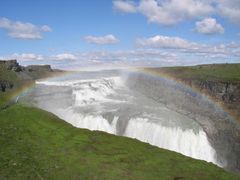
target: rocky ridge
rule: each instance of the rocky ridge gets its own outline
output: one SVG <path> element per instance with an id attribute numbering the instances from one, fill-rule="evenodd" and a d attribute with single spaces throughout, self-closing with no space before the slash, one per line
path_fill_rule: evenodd
<path id="1" fill-rule="evenodd" d="M 17 60 L 0 60 L 0 91 L 3 92 L 7 91 L 8 89 L 12 89 L 15 85 L 13 78 L 10 78 L 9 75 L 10 74 L 20 81 L 27 82 L 34 81 L 34 80 L 50 76 L 54 75 L 56 73 L 60 73 L 63 71 L 57 70 L 53 70 L 50 65 L 32 65 L 24 67 L 18 64 Z M 5 77 L 4 75 L 5 73 Z"/>
<path id="2" fill-rule="evenodd" d="M 221 104 L 222 104 L 225 106 L 237 116 L 238 119 L 240 116 L 240 83 L 234 82 L 220 82 L 212 81 L 204 80 L 206 81 L 194 80 L 190 80 L 182 79 L 183 82 L 191 87 L 198 89 L 203 93 L 208 95 L 212 97 Z"/>
<path id="3" fill-rule="evenodd" d="M 187 67 L 180 67 L 158 68 L 150 68 L 150 71 L 153 71 L 167 75 L 174 79 L 183 83 L 194 89 L 199 91 L 203 94 L 207 95 L 214 99 L 217 102 L 222 105 L 226 108 L 240 121 L 240 64 L 210 64 L 208 65 L 202 65 Z"/>

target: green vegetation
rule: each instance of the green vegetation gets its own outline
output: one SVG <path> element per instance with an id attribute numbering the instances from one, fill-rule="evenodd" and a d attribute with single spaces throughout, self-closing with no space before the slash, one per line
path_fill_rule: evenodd
<path id="1" fill-rule="evenodd" d="M 7 69 L 1 66 L 0 67 L 0 79 L 8 81 L 17 82 L 18 82 L 18 79 L 15 73 L 15 72 L 7 70 Z"/>
<path id="2" fill-rule="evenodd" d="M 171 151 L 164 150 L 136 140 L 123 137 L 119 137 L 101 132 L 92 132 L 88 130 L 75 128 L 47 112 L 34 108 L 21 105 L 15 105 L 7 109 L 0 111 L 0 179 L 124 179 L 173 179 L 177 177 L 182 177 L 185 179 L 240 179 L 239 176 L 231 174 L 212 164 L 190 158 Z"/>
<path id="3" fill-rule="evenodd" d="M 14 84 L 13 90 L 12 88 L 10 91 L 10 89 L 6 92 L 1 92 L 1 89 L 0 92 L 0 107 L 1 107 L 8 101 L 10 96 L 16 89 L 20 88 L 22 82 L 21 81 L 17 76 L 15 72 L 7 70 L 7 69 L 1 66 L 0 67 L 0 82 L 2 81 L 6 81 L 11 83 Z"/>
<path id="4" fill-rule="evenodd" d="M 19 65 L 17 61 L 15 60 L 5 61 L 1 61 L 0 59 L 0 109 L 9 101 L 12 95 L 13 94 L 17 91 L 18 91 L 25 86 L 29 85 L 33 83 L 35 79 L 38 79 L 52 76 L 59 75 L 65 73 L 64 71 L 58 70 L 53 70 L 50 65 L 35 65 L 24 67 Z"/>
<path id="5" fill-rule="evenodd" d="M 177 78 L 184 79 L 204 80 L 214 81 L 221 82 L 240 82 L 240 64 L 215 64 L 211 65 L 203 65 L 184 67 L 173 67 L 161 68 L 157 68 L 154 70 L 159 70 L 164 72 L 165 73 L 172 75 Z"/>

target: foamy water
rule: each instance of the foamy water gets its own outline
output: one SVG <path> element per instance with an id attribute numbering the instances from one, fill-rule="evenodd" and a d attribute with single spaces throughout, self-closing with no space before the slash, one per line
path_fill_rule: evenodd
<path id="1" fill-rule="evenodd" d="M 30 96 L 34 103 L 39 107 L 48 111 L 52 112 L 69 123 L 76 127 L 103 131 L 114 134 L 135 138 L 141 141 L 163 148 L 178 152 L 187 156 L 212 162 L 221 166 L 217 160 L 215 151 L 209 142 L 206 134 L 198 123 L 192 119 L 170 109 L 164 104 L 157 102 L 150 98 L 142 95 L 128 88 L 123 79 L 119 76 L 101 77 L 100 73 L 94 79 L 70 79 L 41 81 L 37 82 L 37 86 Z"/>

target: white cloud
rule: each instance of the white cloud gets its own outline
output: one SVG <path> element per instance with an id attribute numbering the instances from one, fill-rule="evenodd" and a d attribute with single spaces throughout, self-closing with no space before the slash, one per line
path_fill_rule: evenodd
<path id="1" fill-rule="evenodd" d="M 218 0 L 218 1 L 216 0 L 217 6 L 217 10 L 219 15 L 223 17 L 228 19 L 233 22 L 240 25 L 240 1 L 238 0 Z"/>
<path id="2" fill-rule="evenodd" d="M 113 2 L 113 8 L 118 11 L 126 13 L 135 13 L 137 10 L 133 1 L 128 1 L 116 0 L 114 1 Z"/>
<path id="3" fill-rule="evenodd" d="M 213 7 L 205 1 L 203 0 L 180 0 L 182 1 L 176 0 L 140 0 L 139 4 L 134 6 L 134 5 L 135 4 L 124 1 L 117 1 L 125 5 L 130 4 L 133 10 L 136 10 L 147 17 L 149 22 L 155 23 L 163 25 L 172 25 L 177 23 L 188 19 L 192 19 L 200 17 L 203 17 L 213 12 Z M 127 13 L 128 11 L 123 8 L 118 8 L 118 10 Z M 116 8 L 116 5 L 113 7 Z"/>
<path id="4" fill-rule="evenodd" d="M 114 44 L 118 43 L 119 41 L 114 35 L 110 34 L 109 35 L 97 37 L 95 36 L 88 36 L 84 37 L 85 41 L 89 43 L 97 44 L 101 45 Z"/>
<path id="5" fill-rule="evenodd" d="M 218 33 L 222 34 L 224 33 L 224 29 L 222 25 L 218 23 L 217 23 L 216 19 L 212 18 L 206 18 L 201 21 L 197 21 L 196 23 L 196 27 L 195 29 L 198 33 L 205 34 L 218 34 Z"/>
<path id="6" fill-rule="evenodd" d="M 209 17 L 211 15 L 218 15 L 231 21 L 235 23 L 240 24 L 240 0 L 140 0 L 134 3 L 131 1 L 118 0 L 113 2 L 113 8 L 124 13 L 138 12 L 146 16 L 149 22 L 156 23 L 162 25 L 173 25 L 178 23 L 184 21 L 191 19 L 196 19 Z"/>
<path id="7" fill-rule="evenodd" d="M 133 61 L 139 61 L 164 60 L 168 60 L 173 59 L 177 56 L 174 55 L 174 53 L 169 53 L 164 51 L 153 49 L 133 49 L 135 50 L 119 51 L 112 51 L 114 52 L 106 51 L 95 51 L 83 53 L 79 54 L 79 59 L 86 60 L 93 62 L 97 61 L 98 62 L 108 62 L 115 61 L 113 62 L 119 61 L 123 61 L 131 63 Z"/>
<path id="8" fill-rule="evenodd" d="M 58 54 L 52 57 L 53 59 L 58 60 L 76 60 L 77 58 L 75 55 L 67 53 L 62 53 L 64 54 Z"/>
<path id="9" fill-rule="evenodd" d="M 64 53 L 53 55 L 40 55 L 31 53 L 15 54 L 8 56 L 2 56 L 2 59 L 15 59 L 19 60 L 21 64 L 27 65 L 34 64 L 51 64 L 54 68 L 75 69 L 79 69 L 81 70 L 86 67 L 102 67 L 103 69 L 107 67 L 112 68 L 148 66 L 170 66 L 187 65 L 214 63 L 239 62 L 240 54 L 240 45 L 234 42 L 227 44 L 209 45 L 193 42 L 177 37 L 156 36 L 156 37 L 142 39 L 141 43 L 138 48 L 132 50 L 106 51 L 96 51 L 80 52 L 72 54 L 68 53 Z M 143 41 L 146 40 L 146 43 Z"/>
<path id="10" fill-rule="evenodd" d="M 240 51 L 240 45 L 235 43 L 224 44 L 212 45 L 203 44 L 189 41 L 185 39 L 183 39 L 179 37 L 175 37 L 161 36 L 159 35 L 154 37 L 137 39 L 136 43 L 137 43 L 138 46 L 146 48 L 150 48 L 163 49 L 171 50 L 177 53 L 183 53 L 188 54 L 194 56 L 199 56 L 219 55 L 229 57 L 237 56 Z"/>
<path id="11" fill-rule="evenodd" d="M 167 0 L 163 1 L 151 0 L 141 0 L 139 6 L 139 11 L 147 17 L 149 21 L 155 23 L 165 25 L 171 25 L 189 19 L 193 19 L 199 17 L 205 16 L 212 12 L 213 8 L 208 4 L 203 1 L 189 0 Z"/>
<path id="12" fill-rule="evenodd" d="M 14 54 L 3 56 L 1 56 L 1 59 L 16 59 L 21 62 L 26 63 L 28 64 L 32 62 L 34 64 L 55 64 L 55 62 L 59 64 L 61 62 L 67 61 L 72 62 L 79 59 L 75 54 L 65 53 L 53 55 L 45 55 L 30 53 L 14 53 Z"/>
<path id="13" fill-rule="evenodd" d="M 1 18 L 0 16 L 0 28 L 6 29 L 8 33 L 8 36 L 12 38 L 29 40 L 42 39 L 43 37 L 43 32 L 51 32 L 52 30 L 49 26 L 45 25 L 41 26 L 37 26 L 33 24 L 27 22 L 13 21 L 10 20 L 6 18 Z"/>
<path id="14" fill-rule="evenodd" d="M 13 54 L 7 57 L 9 58 L 6 59 L 16 59 L 20 61 L 35 61 L 42 60 L 44 59 L 42 55 L 40 55 L 32 53 L 23 53 L 21 54 L 15 53 Z"/>
<path id="15" fill-rule="evenodd" d="M 137 45 L 144 47 L 162 48 L 186 48 L 192 45 L 191 43 L 186 40 L 183 39 L 178 37 L 174 37 L 162 36 L 158 35 L 153 37 L 147 38 L 145 38 L 137 39 Z"/>
<path id="16" fill-rule="evenodd" d="M 128 67 L 149 66 L 166 66 L 179 64 L 182 62 L 178 60 L 178 56 L 173 53 L 169 53 L 161 50 L 151 49 L 133 49 L 135 50 L 119 51 L 96 51 L 82 52 L 74 55 L 78 56 L 77 57 L 77 61 L 68 64 L 67 67 L 69 69 L 83 69 L 79 67 L 91 67 L 100 66 L 104 69 L 109 67 L 114 68 Z"/>
<path id="17" fill-rule="evenodd" d="M 52 29 L 48 26 L 46 25 L 44 25 L 41 27 L 42 31 L 47 32 L 52 32 Z"/>

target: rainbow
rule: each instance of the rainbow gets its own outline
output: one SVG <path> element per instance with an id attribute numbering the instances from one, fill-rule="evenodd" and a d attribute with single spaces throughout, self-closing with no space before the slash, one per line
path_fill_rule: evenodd
<path id="1" fill-rule="evenodd" d="M 202 90 L 201 91 L 199 87 L 192 85 L 194 86 L 192 86 L 177 78 L 162 71 L 159 71 L 158 68 L 140 68 L 138 69 L 141 73 L 155 77 L 160 77 L 164 79 L 173 81 L 179 85 L 201 96 L 211 102 L 218 108 L 222 110 L 226 113 L 232 118 L 236 120 L 240 121 L 240 117 L 237 116 L 236 113 L 231 110 L 222 102 L 221 102 L 212 96 L 211 96 L 206 92 Z"/>
<path id="2" fill-rule="evenodd" d="M 32 81 L 33 82 L 24 83 L 24 85 L 21 85 L 18 89 L 13 91 L 10 96 L 9 101 L 12 102 L 17 102 L 19 97 L 24 94 L 25 94 L 29 91 L 35 87 L 35 83 Z"/>
<path id="3" fill-rule="evenodd" d="M 237 120 L 239 120 L 239 118 L 235 113 L 228 109 L 224 103 L 222 103 L 215 98 L 206 93 L 202 91 L 197 87 L 193 86 L 191 86 L 176 78 L 168 74 L 158 70 L 154 68 L 133 68 L 135 69 L 129 68 L 131 69 L 127 69 L 131 72 L 137 72 L 148 75 L 148 76 L 159 77 L 168 80 L 173 81 L 184 88 L 185 88 L 198 95 L 199 95 L 213 103 L 214 105 L 222 110 L 232 117 Z M 10 97 L 10 101 L 15 102 L 19 99 L 18 98 L 25 94 L 35 87 L 35 82 L 29 82 L 31 83 L 26 83 L 12 93 L 11 93 Z M 80 72 L 85 72 L 83 71 L 66 71 L 52 76 L 50 77 L 40 79 L 43 80 L 47 80 L 45 81 L 55 78 L 62 77 L 70 75 L 79 73 Z"/>
<path id="4" fill-rule="evenodd" d="M 25 94 L 31 90 L 36 86 L 35 81 L 29 81 L 31 82 L 24 83 L 18 88 L 12 92 L 10 94 L 8 98 L 8 101 L 11 102 L 17 102 L 19 97 L 23 96 Z M 67 72 L 63 72 L 55 74 L 49 77 L 39 79 L 42 80 L 48 80 L 53 78 L 65 76 L 71 74 L 77 73 L 78 72 L 69 71 Z"/>

